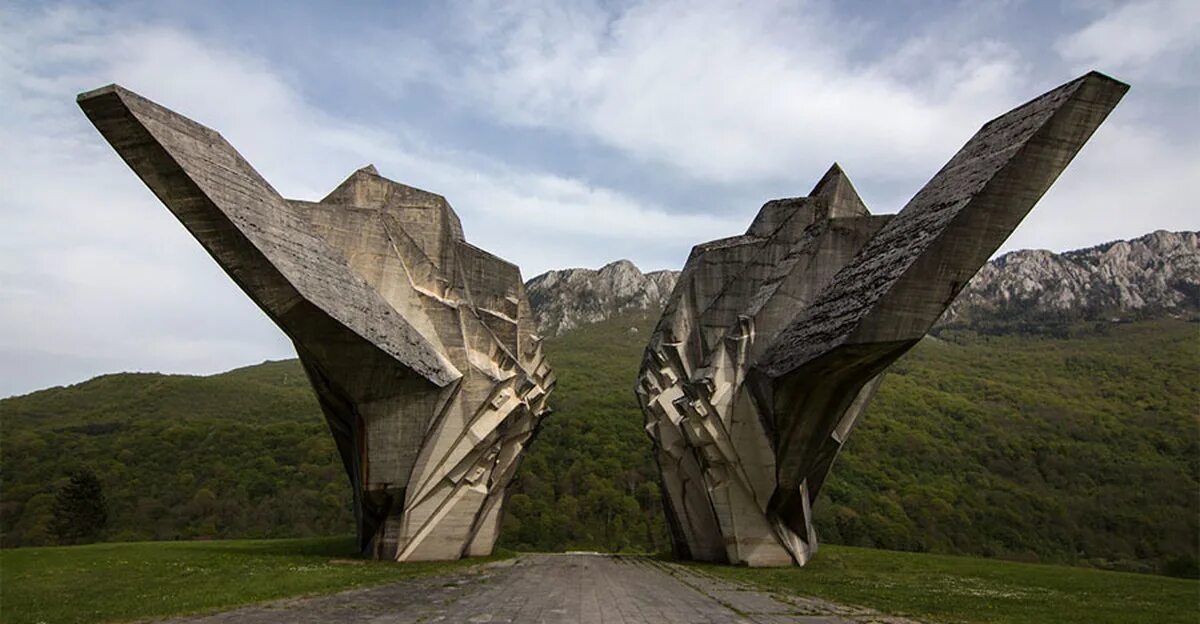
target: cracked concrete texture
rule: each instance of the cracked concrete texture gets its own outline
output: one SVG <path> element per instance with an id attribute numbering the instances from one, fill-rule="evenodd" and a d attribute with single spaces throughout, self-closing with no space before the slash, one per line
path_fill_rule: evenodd
<path id="1" fill-rule="evenodd" d="M 405 624 L 427 623 L 650 624 L 782 624 L 786 623 L 831 624 L 917 624 L 911 620 L 888 616 L 871 610 L 837 604 L 818 599 L 770 594 L 748 585 L 719 578 L 692 567 L 640 557 L 585 554 L 532 554 L 451 574 L 316 597 L 278 601 L 205 616 L 167 620 L 171 624 L 267 623 L 271 622 Z"/>

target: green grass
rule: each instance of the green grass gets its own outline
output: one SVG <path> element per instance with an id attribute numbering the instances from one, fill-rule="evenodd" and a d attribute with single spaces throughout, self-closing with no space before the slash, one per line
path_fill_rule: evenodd
<path id="1" fill-rule="evenodd" d="M 1200 582 L 1147 575 L 956 556 L 908 553 L 842 546 L 824 546 L 805 568 L 752 568 L 693 564 L 718 576 L 749 582 L 773 593 L 812 596 L 846 604 L 869 607 L 893 615 L 902 615 L 932 622 L 960 623 L 1067 624 L 1123 624 L 1138 622 L 1195 624 L 1200 618 Z"/>
<path id="2" fill-rule="evenodd" d="M 327 593 L 454 570 L 505 557 L 501 555 L 450 562 L 390 563 L 357 559 L 353 537 L 272 540 L 110 543 L 81 546 L 10 549 L 0 551 L 0 621 L 9 624 L 112 622 L 217 610 L 245 604 L 287 597 Z"/>

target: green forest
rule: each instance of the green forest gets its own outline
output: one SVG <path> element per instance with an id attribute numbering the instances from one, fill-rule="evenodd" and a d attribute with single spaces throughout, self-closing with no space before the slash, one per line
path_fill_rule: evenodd
<path id="1" fill-rule="evenodd" d="M 1052 336 L 1033 334 L 986 335 L 951 329 L 926 338 L 891 369 L 877 397 L 842 453 L 817 506 L 818 531 L 823 542 L 898 550 L 972 555 L 1196 576 L 1200 534 L 1200 331 L 1195 323 L 1163 320 L 1121 324 L 1088 324 Z M 353 531 L 349 487 L 313 395 L 296 360 L 248 367 L 213 376 L 117 374 L 0 401 L 0 544 L 9 547 L 55 543 L 55 495 L 81 467 L 91 469 L 102 483 L 109 521 L 100 539 L 116 541 L 340 535 Z M 505 521 L 501 546 L 521 550 L 662 551 L 667 546 L 655 470 L 631 388 L 642 348 L 657 314 L 649 312 L 584 327 L 546 342 L 559 378 L 550 416 L 522 466 Z"/>

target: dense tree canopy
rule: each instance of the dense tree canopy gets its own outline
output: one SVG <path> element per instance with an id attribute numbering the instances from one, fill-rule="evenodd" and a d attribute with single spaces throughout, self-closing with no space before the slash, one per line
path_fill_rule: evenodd
<path id="1" fill-rule="evenodd" d="M 107 523 L 107 506 L 100 481 L 92 469 L 82 468 L 73 472 L 67 481 L 56 493 L 50 521 L 50 530 L 57 537 L 60 544 L 78 544 L 93 541 L 101 534 Z"/>
<path id="2" fill-rule="evenodd" d="M 982 335 L 958 329 L 927 338 L 892 368 L 878 395 L 839 458 L 816 510 L 821 541 L 894 549 L 965 554 L 1194 574 L 1200 529 L 1200 388 L 1200 333 L 1194 323 L 1149 321 L 1130 324 L 1088 325 L 1054 335 Z M 286 360 L 207 377 L 123 373 L 0 401 L 0 528 L 3 546 L 53 543 L 55 495 L 81 464 L 94 468 L 108 501 L 109 523 L 101 538 L 119 540 L 300 536 L 351 533 L 350 489 L 300 365 Z M 547 349 L 560 378 L 551 414 L 521 468 L 504 525 L 502 546 L 544 550 L 662 551 L 667 547 L 656 473 L 631 387 L 646 337 L 657 315 L 645 313 L 584 327 L 548 342 Z"/>

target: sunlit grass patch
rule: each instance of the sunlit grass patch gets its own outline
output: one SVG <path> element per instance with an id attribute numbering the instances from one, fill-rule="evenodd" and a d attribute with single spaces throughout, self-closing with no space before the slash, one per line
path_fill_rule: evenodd
<path id="1" fill-rule="evenodd" d="M 805 568 L 752 568 L 694 564 L 711 573 L 753 584 L 778 595 L 810 596 L 933 622 L 976 622 L 1024 624 L 1121 624 L 1138 622 L 1195 624 L 1200 618 L 1200 582 L 1157 576 L 979 558 L 899 552 L 822 544 L 820 551 Z"/>
<path id="2" fill-rule="evenodd" d="M 215 610 L 286 597 L 327 593 L 445 572 L 501 558 L 505 555 L 451 562 L 395 563 L 357 560 L 353 537 L 272 540 L 235 540 L 174 542 L 103 543 L 84 546 L 11 549 L 0 551 L 0 619 L 7 624 L 86 623 L 120 621 Z"/>

